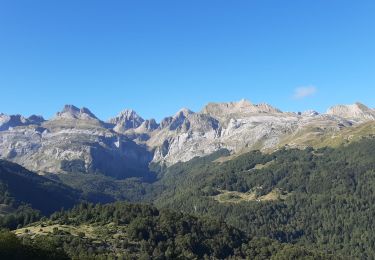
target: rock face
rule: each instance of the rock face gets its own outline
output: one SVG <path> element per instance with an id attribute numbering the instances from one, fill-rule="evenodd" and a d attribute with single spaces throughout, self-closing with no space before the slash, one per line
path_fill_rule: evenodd
<path id="1" fill-rule="evenodd" d="M 172 117 L 165 118 L 160 125 L 159 129 L 151 134 L 149 139 L 146 143 L 147 146 L 155 148 L 154 158 L 153 160 L 158 162 L 165 161 L 165 158 L 170 158 L 172 163 L 179 161 L 186 161 L 196 156 L 201 156 L 212 152 L 221 148 L 216 144 L 216 140 L 221 130 L 219 126 L 219 122 L 215 119 L 207 115 L 196 113 L 186 109 L 182 109 Z"/>
<path id="2" fill-rule="evenodd" d="M 317 111 L 310 110 L 300 114 L 284 112 L 267 104 L 253 104 L 246 100 L 242 100 L 238 102 L 220 103 L 211 103 L 204 107 L 201 112 L 195 113 L 187 109 L 183 109 L 173 116 L 162 120 L 158 129 L 148 134 L 144 141 L 139 140 L 135 141 L 154 149 L 153 161 L 173 164 L 179 161 L 187 161 L 194 157 L 208 154 L 223 148 L 228 149 L 235 153 L 255 149 L 266 150 L 275 149 L 281 145 L 286 143 L 291 146 L 298 146 L 304 139 L 313 136 L 319 136 L 326 133 L 334 133 L 357 124 L 374 119 L 370 117 L 362 117 L 351 119 L 341 115 L 329 114 L 320 115 Z"/>
<path id="3" fill-rule="evenodd" d="M 46 121 L 42 117 L 33 116 L 26 118 L 19 115 L 11 116 L 0 114 L 0 157 L 13 161 L 37 172 L 60 173 L 78 172 L 85 173 L 99 173 L 120 178 L 148 175 L 148 166 L 150 162 L 173 164 L 179 161 L 186 161 L 198 156 L 202 156 L 224 148 L 236 153 L 253 149 L 268 150 L 277 149 L 280 145 L 299 146 L 305 139 L 318 137 L 324 134 L 334 134 L 365 122 L 375 120 L 374 110 L 360 104 L 333 107 L 325 114 L 320 114 L 312 110 L 301 113 L 283 112 L 267 104 L 253 104 L 245 100 L 237 102 L 223 103 L 209 103 L 199 114 L 183 108 L 175 114 L 162 120 L 159 125 L 154 119 L 145 120 L 132 110 L 125 110 L 105 124 L 86 108 L 78 108 L 68 104 L 51 119 Z"/>
<path id="4" fill-rule="evenodd" d="M 129 129 L 133 129 L 137 128 L 142 125 L 142 124 L 145 120 L 137 114 L 134 110 L 128 109 L 123 111 L 119 114 L 119 115 L 109 120 L 109 123 L 114 125 L 114 129 L 118 132 L 123 132 Z"/>
<path id="5" fill-rule="evenodd" d="M 20 115 L 8 115 L 1 113 L 0 116 L 0 131 L 1 131 L 7 130 L 13 127 L 30 125 L 35 124 L 41 124 L 39 123 L 45 122 L 44 121 L 43 117 L 39 116 L 33 115 L 28 118 L 26 118 Z"/>
<path id="6" fill-rule="evenodd" d="M 149 119 L 151 120 L 146 120 L 141 124 L 139 128 L 140 132 L 151 132 L 155 130 L 159 127 L 159 123 L 158 125 L 155 119 Z"/>
<path id="7" fill-rule="evenodd" d="M 88 109 L 84 107 L 80 109 L 76 107 L 73 105 L 65 105 L 62 111 L 57 113 L 56 115 L 56 119 L 73 119 L 92 120 L 97 120 L 96 116 Z"/>
<path id="8" fill-rule="evenodd" d="M 281 113 L 281 111 L 267 104 L 261 104 L 255 105 L 246 100 L 242 100 L 238 102 L 222 103 L 210 103 L 204 107 L 201 113 L 209 115 L 216 118 L 221 121 L 224 122 L 232 118 L 245 117 L 250 116 L 254 114 L 260 114 L 264 113 L 271 114 L 276 114 Z"/>
<path id="9" fill-rule="evenodd" d="M 338 116 L 343 118 L 355 120 L 359 121 L 368 120 L 375 120 L 375 110 L 371 109 L 364 105 L 358 102 L 357 103 L 350 105 L 338 105 L 330 108 L 327 112 L 327 114 Z"/>
<path id="10" fill-rule="evenodd" d="M 66 105 L 62 111 L 57 113 L 51 120 L 32 125 L 30 124 L 17 127 L 0 132 L 0 153 L 1 157 L 18 163 L 29 169 L 43 173 L 81 172 L 84 173 L 100 173 L 112 176 L 118 178 L 122 178 L 142 175 L 147 173 L 148 164 L 152 159 L 152 154 L 144 146 L 138 145 L 124 135 L 120 135 L 111 130 L 106 128 L 106 125 L 87 109 L 83 108 L 79 109 L 70 105 Z"/>

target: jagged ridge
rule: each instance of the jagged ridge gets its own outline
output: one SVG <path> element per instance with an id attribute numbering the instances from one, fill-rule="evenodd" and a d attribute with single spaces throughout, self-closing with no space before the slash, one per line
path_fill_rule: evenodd
<path id="1" fill-rule="evenodd" d="M 99 119 L 87 108 L 78 108 L 72 105 L 67 105 L 51 119 L 46 121 L 42 118 L 34 116 L 26 118 L 19 115 L 13 116 L 0 115 L 0 157 L 19 163 L 32 170 L 53 173 L 76 171 L 93 173 L 98 172 L 121 178 L 142 175 L 146 170 L 150 162 L 157 162 L 171 164 L 211 153 L 224 148 L 236 153 L 254 149 L 269 150 L 277 149 L 281 145 L 304 146 L 313 139 L 337 135 L 344 129 L 350 129 L 365 122 L 374 121 L 375 110 L 361 104 L 333 106 L 325 115 L 312 110 L 301 113 L 284 112 L 267 104 L 253 104 L 244 99 L 238 102 L 222 103 L 211 103 L 204 107 L 201 112 L 196 113 L 188 109 L 182 109 L 173 116 L 167 117 L 158 124 L 154 119 L 145 120 L 134 111 L 127 109 L 105 123 Z"/>

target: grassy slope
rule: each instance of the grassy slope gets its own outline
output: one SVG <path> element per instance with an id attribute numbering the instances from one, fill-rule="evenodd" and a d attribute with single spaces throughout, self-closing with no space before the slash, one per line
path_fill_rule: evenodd
<path id="1" fill-rule="evenodd" d="M 317 148 L 326 147 L 338 147 L 338 146 L 362 139 L 364 137 L 375 136 L 375 122 L 372 121 L 358 125 L 359 126 L 345 128 L 339 131 L 326 133 L 324 131 L 317 129 L 309 129 L 299 132 L 294 135 L 289 136 L 280 142 L 280 147 L 287 145 L 294 147 L 304 147 L 309 146 Z"/>

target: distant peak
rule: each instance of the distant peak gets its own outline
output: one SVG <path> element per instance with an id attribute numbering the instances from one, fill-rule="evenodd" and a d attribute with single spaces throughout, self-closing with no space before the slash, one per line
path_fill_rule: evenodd
<path id="1" fill-rule="evenodd" d="M 38 115 L 32 115 L 28 117 L 27 120 L 32 123 L 37 124 L 44 122 L 46 120 L 42 117 L 44 116 Z"/>
<path id="2" fill-rule="evenodd" d="M 125 109 L 118 114 L 120 115 L 137 115 L 136 111 L 135 111 L 132 109 Z"/>
<path id="3" fill-rule="evenodd" d="M 239 116 L 247 114 L 260 113 L 282 113 L 279 109 L 275 108 L 270 105 L 265 103 L 257 104 L 253 104 L 247 100 L 243 99 L 237 102 L 219 103 L 209 103 L 203 108 L 202 113 L 207 114 L 221 118 L 222 117 L 226 117 L 234 114 Z"/>
<path id="4" fill-rule="evenodd" d="M 150 120 L 145 120 L 141 125 L 140 127 L 144 129 L 144 130 L 151 131 L 156 130 L 159 126 L 159 125 L 156 121 L 155 119 L 148 119 Z"/>
<path id="5" fill-rule="evenodd" d="M 358 102 L 357 101 L 354 105 L 363 110 L 369 110 L 369 107 L 368 107 L 362 103 Z"/>
<path id="6" fill-rule="evenodd" d="M 22 126 L 31 125 L 38 125 L 44 121 L 43 117 L 33 115 L 28 118 L 26 118 L 23 116 L 19 114 L 13 115 L 8 115 L 1 113 L 0 116 L 0 131 L 7 130 L 12 127 Z"/>
<path id="7" fill-rule="evenodd" d="M 178 117 L 183 115 L 184 116 L 191 115 L 189 114 L 194 114 L 194 112 L 187 108 L 183 108 L 179 110 L 175 115 L 175 117 Z"/>
<path id="8" fill-rule="evenodd" d="M 330 108 L 329 109 L 327 112 L 328 113 L 336 111 L 365 111 L 370 110 L 367 106 L 359 102 L 357 102 L 353 104 L 341 104 L 333 106 Z"/>
<path id="9" fill-rule="evenodd" d="M 110 119 L 109 118 L 109 123 L 114 124 L 115 126 L 115 130 L 120 132 L 128 129 L 137 128 L 142 124 L 145 120 L 140 116 L 132 109 L 126 109 L 122 111 L 115 117 Z"/>
<path id="10" fill-rule="evenodd" d="M 349 105 L 337 105 L 332 107 L 328 109 L 327 114 L 338 116 L 344 118 L 350 119 L 369 120 L 374 120 L 375 118 L 375 112 L 374 110 L 369 108 L 365 105 L 359 102 Z"/>
<path id="11" fill-rule="evenodd" d="M 257 107 L 259 112 L 272 113 L 282 113 L 282 111 L 266 103 L 261 103 L 254 106 Z"/>
<path id="12" fill-rule="evenodd" d="M 65 113 L 63 112 L 71 113 L 75 112 L 79 112 L 79 108 L 73 105 L 67 104 L 65 105 L 64 106 L 62 112 Z"/>
<path id="13" fill-rule="evenodd" d="M 77 119 L 97 119 L 97 118 L 88 108 L 84 107 L 83 107 L 80 109 L 77 107 L 73 105 L 69 105 L 69 104 L 63 107 L 62 111 L 57 113 L 56 117 L 58 118 Z"/>
<path id="14" fill-rule="evenodd" d="M 111 121 L 115 120 L 132 119 L 141 119 L 143 121 L 145 120 L 140 116 L 139 116 L 135 110 L 131 109 L 124 109 L 124 110 L 120 112 L 117 116 L 109 120 Z"/>
<path id="15" fill-rule="evenodd" d="M 254 105 L 248 100 L 246 99 L 240 99 L 242 100 L 231 102 L 212 102 L 208 103 L 205 107 L 229 107 L 227 108 L 234 107 L 238 107 L 236 108 L 245 107 L 249 107 Z"/>
<path id="16" fill-rule="evenodd" d="M 84 107 L 83 106 L 80 110 L 81 115 L 82 114 L 85 114 L 92 118 L 98 119 L 97 118 L 88 108 Z"/>
<path id="17" fill-rule="evenodd" d="M 237 102 L 233 102 L 240 106 L 246 106 L 244 107 L 248 106 L 251 106 L 252 104 L 249 100 L 245 99 L 241 99 L 241 100 Z"/>

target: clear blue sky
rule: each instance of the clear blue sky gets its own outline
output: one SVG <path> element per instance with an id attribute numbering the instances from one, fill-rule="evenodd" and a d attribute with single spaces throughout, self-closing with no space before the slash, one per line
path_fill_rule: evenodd
<path id="1" fill-rule="evenodd" d="M 369 0 L 293 0 L 238 0 L 234 1 L 212 0 L 89 1 L 75 0 L 52 1 L 0 0 L 0 113 L 42 114 L 48 119 L 66 103 L 89 107 L 99 118 L 106 119 L 125 108 L 133 108 L 146 118 L 154 117 L 158 119 L 173 114 L 181 107 L 188 107 L 197 112 L 207 102 L 233 101 L 245 98 L 255 103 L 266 102 L 286 111 L 299 111 L 312 108 L 323 112 L 332 104 L 360 101 L 375 108 L 375 0 Z"/>

